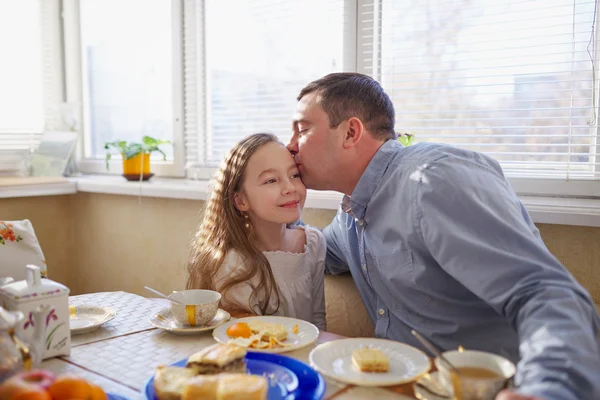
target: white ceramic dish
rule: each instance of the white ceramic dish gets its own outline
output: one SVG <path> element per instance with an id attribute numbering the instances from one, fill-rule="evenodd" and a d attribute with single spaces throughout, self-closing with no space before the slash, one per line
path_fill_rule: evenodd
<path id="1" fill-rule="evenodd" d="M 214 318 L 205 325 L 192 327 L 192 326 L 180 324 L 175 318 L 169 308 L 165 308 L 155 313 L 150 317 L 149 322 L 154 326 L 160 329 L 162 329 L 174 334 L 185 335 L 192 335 L 212 330 L 230 320 L 230 314 L 219 308 Z"/>
<path id="2" fill-rule="evenodd" d="M 231 339 L 226 332 L 229 327 L 235 323 L 244 322 L 259 321 L 269 323 L 283 324 L 288 332 L 288 339 L 283 343 L 290 344 L 290 346 L 265 349 L 250 348 L 249 351 L 272 353 L 282 353 L 297 350 L 315 342 L 319 335 L 319 329 L 314 325 L 306 321 L 294 318 L 273 316 L 256 316 L 236 319 L 228 322 L 220 326 L 213 331 L 213 336 L 216 341 L 225 344 Z M 295 325 L 298 325 L 298 334 L 293 333 L 292 330 Z"/>
<path id="3" fill-rule="evenodd" d="M 97 329 L 104 324 L 115 318 L 116 312 L 110 308 L 106 307 L 87 305 L 78 305 L 76 306 L 70 306 L 69 311 L 70 317 L 69 321 L 70 331 L 72 335 L 90 332 Z"/>
<path id="4" fill-rule="evenodd" d="M 312 367 L 325 376 L 342 382 L 362 386 L 387 386 L 403 384 L 416 380 L 430 370 L 431 364 L 425 353 L 411 346 L 398 342 L 389 340 L 372 338 L 349 338 L 323 343 L 312 350 L 309 356 L 309 360 Z M 352 352 L 356 349 L 365 347 L 374 348 L 383 352 L 389 359 L 390 368 L 388 372 L 382 373 L 372 373 L 362 372 L 352 363 Z"/>
<path id="5" fill-rule="evenodd" d="M 413 385 L 415 396 L 421 400 L 449 400 L 454 397 L 452 389 L 445 389 L 439 381 L 439 374 L 437 371 L 429 373 L 429 377 L 424 376 L 418 379 Z M 430 380 L 434 380 L 436 382 L 431 382 Z"/>

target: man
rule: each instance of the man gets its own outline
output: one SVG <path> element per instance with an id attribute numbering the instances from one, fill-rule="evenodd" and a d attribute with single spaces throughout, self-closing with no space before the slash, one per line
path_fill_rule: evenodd
<path id="1" fill-rule="evenodd" d="M 403 148 L 395 139 L 393 105 L 379 84 L 368 76 L 354 73 L 335 73 L 310 83 L 300 92 L 289 149 L 293 153 L 304 183 L 311 189 L 340 191 L 346 195 L 334 220 L 324 231 L 328 246 L 326 269 L 331 274 L 351 272 L 374 325 L 376 336 L 400 341 L 423 348 L 409 332 L 414 329 L 445 350 L 463 347 L 497 353 L 519 363 L 516 379 L 519 392 L 503 392 L 497 399 L 600 399 L 600 319 L 588 294 L 546 248 L 532 220 L 505 178 L 499 164 L 488 156 L 448 146 L 425 143 Z"/>

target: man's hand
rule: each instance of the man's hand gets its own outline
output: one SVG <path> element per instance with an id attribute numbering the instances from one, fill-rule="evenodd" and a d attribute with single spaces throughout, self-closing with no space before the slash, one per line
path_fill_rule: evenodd
<path id="1" fill-rule="evenodd" d="M 511 390 L 503 390 L 497 395 L 496 400 L 543 400 L 539 398 L 531 396 L 527 396 L 519 394 Z"/>

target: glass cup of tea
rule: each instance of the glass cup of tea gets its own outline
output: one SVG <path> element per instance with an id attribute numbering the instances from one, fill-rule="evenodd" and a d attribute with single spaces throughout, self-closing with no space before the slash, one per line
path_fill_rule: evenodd
<path id="1" fill-rule="evenodd" d="M 434 362 L 439 372 L 440 382 L 447 390 L 453 392 L 455 400 L 494 400 L 497 394 L 503 389 L 511 386 L 516 369 L 515 364 L 503 357 L 492 353 L 470 350 L 456 350 L 443 353 L 444 357 L 459 371 L 458 376 L 448 368 L 444 362 L 437 357 Z"/>

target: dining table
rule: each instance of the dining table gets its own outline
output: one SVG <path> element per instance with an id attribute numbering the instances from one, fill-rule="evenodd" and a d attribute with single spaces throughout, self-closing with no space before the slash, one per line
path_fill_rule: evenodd
<path id="1" fill-rule="evenodd" d="M 74 374 L 102 387 L 106 392 L 130 399 L 144 399 L 143 390 L 146 383 L 154 374 L 157 366 L 173 364 L 216 342 L 210 331 L 190 336 L 177 335 L 155 327 L 149 321 L 151 315 L 169 306 L 161 299 L 144 297 L 136 294 L 119 291 L 78 295 L 69 297 L 69 306 L 94 306 L 107 307 L 116 312 L 116 317 L 91 332 L 71 335 L 71 355 L 43 360 L 41 368 L 51 371 L 57 375 Z M 323 376 L 326 384 L 324 399 L 348 400 L 355 399 L 415 399 L 412 383 L 387 387 L 371 387 L 357 386 L 340 382 Z M 312 349 L 320 344 L 346 338 L 331 332 L 321 331 L 315 342 L 303 348 L 281 354 L 309 364 L 309 355 Z"/>

